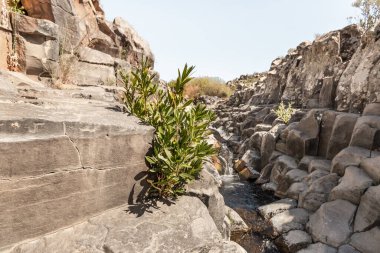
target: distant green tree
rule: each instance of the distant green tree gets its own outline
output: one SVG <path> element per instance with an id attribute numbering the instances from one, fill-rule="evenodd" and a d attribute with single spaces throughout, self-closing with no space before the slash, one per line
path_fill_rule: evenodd
<path id="1" fill-rule="evenodd" d="M 349 19 L 356 19 L 358 24 L 366 30 L 368 30 L 372 28 L 380 19 L 380 0 L 355 0 L 352 5 L 354 7 L 359 8 L 361 12 L 361 16 L 357 18 L 350 17 L 352 18 Z"/>

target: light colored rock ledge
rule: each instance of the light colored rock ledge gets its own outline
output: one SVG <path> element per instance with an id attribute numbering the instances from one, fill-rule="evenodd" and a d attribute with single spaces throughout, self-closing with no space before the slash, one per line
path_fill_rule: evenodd
<path id="1" fill-rule="evenodd" d="M 53 252 L 57 253 L 78 252 L 97 253 L 120 252 L 126 253 L 147 252 L 157 252 L 178 253 L 185 252 L 242 253 L 246 252 L 237 243 L 224 241 L 204 204 L 196 197 L 182 196 L 174 204 L 168 205 L 160 203 L 155 207 L 141 206 L 124 206 L 105 212 L 82 223 L 55 232 L 51 234 L 15 245 L 11 247 L 0 249 L 1 253 L 32 253 L 37 252 L 44 253 Z"/>

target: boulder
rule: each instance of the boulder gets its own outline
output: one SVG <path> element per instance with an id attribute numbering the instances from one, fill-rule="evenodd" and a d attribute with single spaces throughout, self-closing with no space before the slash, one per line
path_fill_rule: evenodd
<path id="1" fill-rule="evenodd" d="M 373 180 L 375 184 L 380 184 L 380 156 L 377 157 L 364 159 L 360 164 L 360 166 Z"/>
<path id="2" fill-rule="evenodd" d="M 373 181 L 364 171 L 356 167 L 348 167 L 345 174 L 340 183 L 340 184 L 333 189 L 330 194 L 329 199 L 331 201 L 339 199 L 347 200 L 356 205 L 359 205 L 361 197 L 365 190 L 372 185 Z"/>
<path id="3" fill-rule="evenodd" d="M 268 133 L 264 131 L 260 131 L 262 132 L 256 132 L 251 136 L 250 141 L 250 147 L 253 149 L 260 149 L 262 144 L 263 137 Z"/>
<path id="4" fill-rule="evenodd" d="M 226 215 L 229 220 L 231 224 L 230 229 L 231 232 L 247 232 L 249 229 L 248 225 L 247 225 L 237 212 L 235 211 L 231 208 L 227 206 L 225 206 L 225 211 Z"/>
<path id="5" fill-rule="evenodd" d="M 347 167 L 354 166 L 358 167 L 365 158 L 369 158 L 371 156 L 371 152 L 370 150 L 358 147 L 349 147 L 344 149 L 336 155 L 332 161 L 331 171 L 332 173 L 336 173 L 341 176 L 343 176 Z"/>
<path id="6" fill-rule="evenodd" d="M 312 236 L 314 241 L 320 242 L 336 247 L 342 246 L 343 244 L 347 243 L 353 231 L 353 227 L 352 224 L 356 210 L 356 206 L 349 202 L 344 200 L 335 200 L 335 201 L 326 203 L 321 206 L 316 213 L 310 216 L 310 220 L 307 225 L 308 230 Z"/>
<path id="7" fill-rule="evenodd" d="M 254 168 L 258 168 L 260 164 L 260 155 L 258 151 L 254 150 L 249 150 L 247 151 L 246 151 L 242 158 L 235 163 L 235 170 L 238 172 L 242 171 L 245 168 L 249 168 L 247 167 L 254 169 Z"/>
<path id="8" fill-rule="evenodd" d="M 337 253 L 337 250 L 334 248 L 322 243 L 315 243 L 310 245 L 306 248 L 299 251 L 297 252 L 300 253 Z"/>
<path id="9" fill-rule="evenodd" d="M 317 155 L 318 151 L 319 134 L 320 128 L 320 123 L 322 116 L 322 112 L 319 110 L 311 110 L 299 123 L 295 129 L 290 131 L 287 137 L 286 141 L 287 149 L 290 155 L 295 156 L 293 157 L 301 158 L 306 155 Z"/>
<path id="10" fill-rule="evenodd" d="M 360 252 L 356 250 L 356 249 L 349 245 L 343 245 L 339 247 L 338 252 L 339 253 L 360 253 Z"/>
<path id="11" fill-rule="evenodd" d="M 276 246 L 282 251 L 280 252 L 289 253 L 295 253 L 304 248 L 305 248 L 312 243 L 312 240 L 309 234 L 301 230 L 293 230 L 291 231 L 278 237 L 275 241 Z"/>
<path id="12" fill-rule="evenodd" d="M 354 114 L 350 114 L 346 113 L 344 114 L 340 114 L 336 116 L 332 132 L 329 141 L 326 158 L 332 160 L 338 153 L 349 145 L 352 134 L 357 120 L 360 115 Z"/>
<path id="13" fill-rule="evenodd" d="M 368 104 L 365 108 L 363 112 L 363 116 L 380 116 L 380 102 L 376 103 L 374 103 Z"/>
<path id="14" fill-rule="evenodd" d="M 305 182 L 307 183 L 307 186 L 311 186 L 315 181 L 321 178 L 330 174 L 329 172 L 322 170 L 315 170 L 306 177 L 304 181 Z"/>
<path id="15" fill-rule="evenodd" d="M 308 172 L 311 173 L 316 170 L 321 170 L 328 171 L 328 173 L 331 169 L 331 161 L 329 160 L 316 159 L 311 161 L 308 168 Z"/>
<path id="16" fill-rule="evenodd" d="M 251 181 L 259 178 L 260 177 L 260 173 L 252 168 L 250 167 L 246 167 L 240 171 L 239 174 L 240 176 L 246 180 Z"/>
<path id="17" fill-rule="evenodd" d="M 272 203 L 262 206 L 259 207 L 258 210 L 262 217 L 267 220 L 271 219 L 274 216 L 280 213 L 297 207 L 297 201 L 296 201 L 292 199 L 282 199 Z"/>
<path id="18" fill-rule="evenodd" d="M 307 190 L 307 184 L 304 182 L 300 182 L 298 183 L 294 183 L 290 186 L 285 195 L 290 198 L 296 200 L 300 199 L 299 198 L 299 195 L 303 192 Z"/>
<path id="19" fill-rule="evenodd" d="M 378 224 L 380 220 L 380 186 L 374 186 L 370 187 L 362 197 L 360 203 L 356 216 L 355 220 L 354 229 L 355 232 L 361 232 L 366 230 Z"/>
<path id="20" fill-rule="evenodd" d="M 329 174 L 314 181 L 308 189 L 308 190 L 300 194 L 299 201 L 299 206 L 306 209 L 310 211 L 315 211 L 324 203 L 328 201 L 328 198 L 331 191 L 338 183 L 339 177 L 335 174 Z"/>
<path id="21" fill-rule="evenodd" d="M 351 139 L 350 146 L 356 146 L 372 150 L 375 145 L 376 137 L 379 138 L 380 134 L 380 116 L 363 116 L 358 119 L 358 120 L 353 131 L 352 137 Z"/>
<path id="22" fill-rule="evenodd" d="M 297 209 L 291 209 L 280 213 L 274 216 L 270 219 L 270 223 L 272 224 L 274 230 L 273 232 L 275 236 L 277 236 L 290 231 L 293 230 L 304 230 L 305 226 L 309 219 L 309 214 L 305 209 L 299 208 L 295 208 Z"/>
<path id="23" fill-rule="evenodd" d="M 255 184 L 264 184 L 269 182 L 270 180 L 271 170 L 272 172 L 273 167 L 273 163 L 270 163 L 263 168 L 260 173 L 260 177 L 255 181 Z"/>
<path id="24" fill-rule="evenodd" d="M 294 158 L 293 158 L 289 156 L 283 155 L 279 157 L 278 157 L 275 163 L 271 173 L 271 177 L 270 178 L 271 182 L 275 182 L 277 184 L 283 179 L 288 171 L 292 170 L 297 168 L 297 164 Z"/>
<path id="25" fill-rule="evenodd" d="M 225 211 L 225 205 L 223 196 L 219 193 L 218 183 L 212 175 L 207 170 L 203 169 L 200 173 L 199 179 L 192 182 L 186 186 L 186 190 L 188 195 L 198 197 L 204 203 L 207 208 L 209 213 L 218 229 L 222 233 L 220 234 L 225 234 L 226 229 L 224 225 L 224 219 L 226 214 Z"/>
<path id="26" fill-rule="evenodd" d="M 353 234 L 351 238 L 350 244 L 359 251 L 363 253 L 378 253 L 380 248 L 380 227 L 378 226 L 377 226 L 365 232 L 357 233 Z"/>
<path id="27" fill-rule="evenodd" d="M 278 182 L 278 187 L 276 193 L 276 195 L 282 197 L 286 196 L 288 190 L 290 186 L 294 183 L 300 182 L 308 175 L 305 171 L 297 169 L 294 169 L 287 172 L 284 177 L 281 178 Z"/>
<path id="28" fill-rule="evenodd" d="M 298 165 L 298 169 L 302 170 L 307 171 L 309 170 L 309 166 L 312 161 L 315 160 L 323 159 L 323 157 L 311 156 L 304 156 L 300 161 Z"/>

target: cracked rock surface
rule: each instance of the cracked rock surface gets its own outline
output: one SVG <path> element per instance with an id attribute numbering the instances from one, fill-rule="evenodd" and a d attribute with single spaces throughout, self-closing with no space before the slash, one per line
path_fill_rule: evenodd
<path id="1" fill-rule="evenodd" d="M 242 248 L 234 242 L 224 241 L 205 205 L 196 197 L 183 196 L 174 204 L 168 205 L 160 203 L 156 206 L 145 209 L 146 206 L 124 206 L 107 212 L 74 226 L 40 238 L 36 240 L 27 242 L 5 251 L 3 253 L 30 253 L 35 252 L 46 253 L 50 252 L 63 253 L 71 252 L 76 253 L 82 252 L 95 253 L 122 253 L 149 252 L 156 253 L 163 252 L 172 253 L 188 252 L 245 253 Z"/>

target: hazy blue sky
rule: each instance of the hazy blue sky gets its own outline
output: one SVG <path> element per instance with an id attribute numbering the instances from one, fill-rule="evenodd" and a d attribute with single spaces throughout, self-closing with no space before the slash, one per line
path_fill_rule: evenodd
<path id="1" fill-rule="evenodd" d="M 175 77 L 177 69 L 187 63 L 197 66 L 195 76 L 218 76 L 227 81 L 244 74 L 267 70 L 272 60 L 279 56 L 285 55 L 289 48 L 293 48 L 303 41 L 308 40 L 313 40 L 315 35 L 344 27 L 348 24 L 346 17 L 356 15 L 357 11 L 351 7 L 351 0 L 192 0 L 188 1 L 182 0 L 106 0 L 102 3 L 108 19 L 112 21 L 115 16 L 120 16 L 127 20 L 150 45 L 156 59 L 155 69 L 160 72 L 162 78 L 168 80 Z"/>

